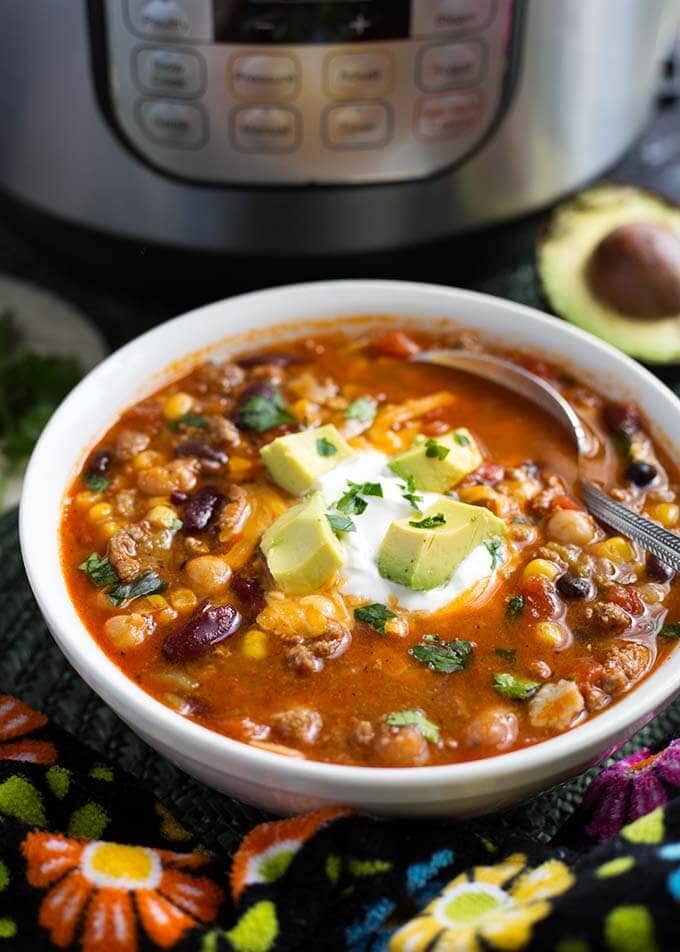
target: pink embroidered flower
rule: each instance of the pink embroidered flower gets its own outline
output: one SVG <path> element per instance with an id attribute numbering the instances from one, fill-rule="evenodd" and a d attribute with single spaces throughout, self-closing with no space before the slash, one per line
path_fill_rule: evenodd
<path id="1" fill-rule="evenodd" d="M 585 830 L 588 835 L 599 840 L 608 839 L 616 835 L 623 826 L 667 803 L 670 798 L 680 787 L 680 739 L 675 739 L 663 750 L 655 755 L 645 748 L 605 768 L 592 782 L 583 801 L 581 812 L 585 819 Z"/>

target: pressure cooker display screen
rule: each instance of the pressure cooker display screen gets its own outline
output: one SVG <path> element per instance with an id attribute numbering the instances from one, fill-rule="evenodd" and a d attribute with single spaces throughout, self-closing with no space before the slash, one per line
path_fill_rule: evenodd
<path id="1" fill-rule="evenodd" d="M 275 44 L 342 43 L 407 38 L 409 34 L 410 12 L 410 0 L 336 0 L 330 3 L 319 0 L 280 0 L 273 2 L 266 0 L 214 0 L 215 41 L 227 43 L 271 43 Z"/>

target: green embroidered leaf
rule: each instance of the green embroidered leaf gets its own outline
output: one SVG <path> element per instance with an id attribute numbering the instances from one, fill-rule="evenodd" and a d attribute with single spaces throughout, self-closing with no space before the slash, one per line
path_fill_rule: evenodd
<path id="1" fill-rule="evenodd" d="M 118 584 L 107 593 L 109 598 L 114 605 L 118 606 L 138 598 L 164 591 L 167 587 L 167 583 L 159 577 L 155 571 L 148 571 L 129 582 Z"/>
<path id="2" fill-rule="evenodd" d="M 249 907 L 233 928 L 224 934 L 237 952 L 270 952 L 279 934 L 279 926 L 275 904 L 269 900 L 262 900 Z"/>
<path id="3" fill-rule="evenodd" d="M 534 682 L 530 680 L 517 677 L 509 673 L 496 673 L 494 676 L 494 686 L 497 692 L 507 698 L 518 700 L 527 700 L 533 696 L 540 686 L 540 682 Z"/>
<path id="4" fill-rule="evenodd" d="M 445 459 L 450 454 L 450 449 L 439 443 L 435 439 L 429 438 L 425 444 L 425 453 L 426 457 L 441 460 Z"/>
<path id="5" fill-rule="evenodd" d="M 386 723 L 391 726 L 415 726 L 427 741 L 433 743 L 438 743 L 440 736 L 439 726 L 428 720 L 424 713 L 418 709 L 407 709 L 393 712 L 387 716 Z"/>
<path id="6" fill-rule="evenodd" d="M 379 603 L 375 603 L 367 605 L 354 609 L 354 615 L 356 619 L 369 625 L 381 634 L 385 634 L 385 625 L 388 620 L 397 617 L 396 613 Z"/>
<path id="7" fill-rule="evenodd" d="M 442 526 L 446 523 L 446 519 L 443 513 L 438 513 L 431 516 L 426 517 L 420 521 L 409 521 L 409 525 L 416 528 L 430 529 Z"/>
<path id="8" fill-rule="evenodd" d="M 471 658 L 473 648 L 470 641 L 456 639 L 446 642 L 441 640 L 437 634 L 426 634 L 421 638 L 421 643 L 409 649 L 409 654 L 418 662 L 428 667 L 431 671 L 447 674 L 462 670 L 467 666 Z"/>
<path id="9" fill-rule="evenodd" d="M 74 811 L 69 820 L 67 830 L 70 835 L 87 839 L 100 839 L 110 822 L 110 816 L 99 804 L 90 801 Z"/>
<path id="10" fill-rule="evenodd" d="M 47 824 L 42 795 L 27 779 L 17 773 L 0 784 L 0 813 L 10 816 L 30 825 L 43 827 Z"/>
<path id="11" fill-rule="evenodd" d="M 71 774 L 67 768 L 56 765 L 49 768 L 46 775 L 46 779 L 51 791 L 58 799 L 62 799 L 67 795 L 70 786 Z"/>
<path id="12" fill-rule="evenodd" d="M 114 585 L 120 581 L 119 577 L 108 557 L 99 557 L 97 553 L 93 552 L 78 566 L 79 570 L 87 574 L 93 583 L 98 587 L 103 587 L 109 585 Z"/>

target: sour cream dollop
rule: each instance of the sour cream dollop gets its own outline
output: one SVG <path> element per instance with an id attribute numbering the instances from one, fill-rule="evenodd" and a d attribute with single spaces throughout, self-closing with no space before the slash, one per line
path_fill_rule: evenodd
<path id="1" fill-rule="evenodd" d="M 387 605 L 392 596 L 402 608 L 412 611 L 434 612 L 446 606 L 475 584 L 493 574 L 493 559 L 485 544 L 479 544 L 459 566 L 445 585 L 428 591 L 416 591 L 382 577 L 378 571 L 377 558 L 381 544 L 391 522 L 408 517 L 417 518 L 417 514 L 402 493 L 403 480 L 387 468 L 388 457 L 374 449 L 360 452 L 319 479 L 318 485 L 330 510 L 347 490 L 349 481 L 359 484 L 380 482 L 384 497 L 364 496 L 368 504 L 363 514 L 352 516 L 357 531 L 342 535 L 345 563 L 342 571 L 346 580 L 342 590 L 346 593 Z M 423 498 L 420 508 L 426 511 L 444 497 L 437 493 L 419 493 Z"/>

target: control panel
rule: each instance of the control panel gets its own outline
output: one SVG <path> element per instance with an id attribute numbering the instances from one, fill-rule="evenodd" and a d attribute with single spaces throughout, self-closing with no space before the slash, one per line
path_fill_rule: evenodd
<path id="1" fill-rule="evenodd" d="M 200 184 L 350 184 L 409 180 L 425 177 L 461 161 L 481 143 L 506 103 L 512 78 L 510 62 L 519 38 L 519 0 L 277 0 L 100 0 L 108 100 L 117 124 L 140 155 L 160 170 Z"/>

